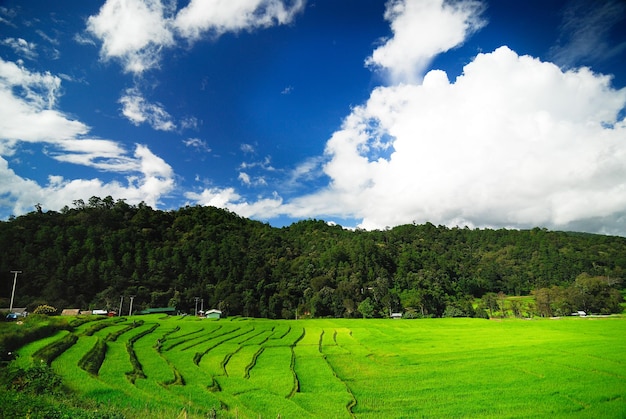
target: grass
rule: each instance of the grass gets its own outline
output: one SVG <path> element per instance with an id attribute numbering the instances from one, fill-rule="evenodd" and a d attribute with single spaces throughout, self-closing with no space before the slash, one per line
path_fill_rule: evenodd
<path id="1" fill-rule="evenodd" d="M 69 387 L 86 398 L 116 406 L 129 417 L 160 417 L 281 418 L 404 418 L 408 417 L 553 418 L 618 418 L 626 415 L 626 317 L 501 320 L 461 319 L 385 320 L 381 319 L 266 320 L 238 318 L 234 320 L 204 321 L 193 318 L 165 318 L 155 315 L 132 319 L 82 324 L 71 332 L 78 339 L 55 357 L 51 367 L 61 375 Z M 19 362 L 23 365 L 39 350 L 67 338 L 69 332 L 58 333 L 20 348 Z M 106 349 L 101 367 L 91 374 L 77 367 L 80 361 L 106 340 Z"/>

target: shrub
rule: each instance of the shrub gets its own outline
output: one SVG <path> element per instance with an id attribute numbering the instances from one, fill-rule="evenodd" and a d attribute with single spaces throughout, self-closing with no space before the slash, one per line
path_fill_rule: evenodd
<path id="1" fill-rule="evenodd" d="M 61 377 L 56 374 L 49 365 L 44 362 L 40 362 L 29 368 L 25 369 L 13 366 L 10 366 L 1 370 L 2 376 L 2 383 L 8 389 L 34 395 L 49 395 L 60 394 L 62 391 L 62 382 Z"/>
<path id="2" fill-rule="evenodd" d="M 57 313 L 57 309 L 49 305 L 45 304 L 37 306 L 34 310 L 33 313 L 34 314 L 51 315 L 55 315 Z"/>

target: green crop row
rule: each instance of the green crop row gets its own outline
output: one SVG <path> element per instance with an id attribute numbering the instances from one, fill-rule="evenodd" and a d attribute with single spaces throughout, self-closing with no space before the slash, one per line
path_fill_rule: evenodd
<path id="1" fill-rule="evenodd" d="M 96 323 L 87 328 L 83 334 L 86 336 L 91 336 L 95 334 L 97 332 L 103 329 L 111 326 L 117 323 L 125 321 L 125 319 L 121 318 L 117 318 L 113 320 L 101 321 Z"/>
<path id="2" fill-rule="evenodd" d="M 105 358 L 107 349 L 107 344 L 105 340 L 98 338 L 95 343 L 93 347 L 82 357 L 78 363 L 78 366 L 87 372 L 95 376 L 97 376 L 100 368 Z"/>
<path id="3" fill-rule="evenodd" d="M 474 319 L 388 320 L 340 320 L 334 319 L 286 321 L 239 319 L 235 322 L 200 321 L 194 318 L 161 318 L 151 317 L 136 332 L 120 334 L 117 341 L 107 340 L 102 333 L 88 337 L 75 333 L 59 337 L 45 346 L 51 353 L 58 352 L 52 365 L 71 388 L 99 401 L 107 400 L 123 409 L 135 409 L 155 415 L 164 412 L 200 417 L 241 418 L 276 417 L 372 418 L 389 417 L 568 417 L 626 417 L 626 366 L 621 348 L 626 348 L 626 318 L 491 321 Z M 63 349 L 62 342 L 71 338 L 75 344 Z M 168 350 L 158 350 L 162 338 Z M 146 413 L 139 413 L 131 417 L 151 417 Z M 114 331 L 129 330 L 127 324 Z"/>
<path id="4" fill-rule="evenodd" d="M 58 340 L 53 342 L 38 350 L 32 355 L 33 359 L 41 360 L 42 361 L 49 365 L 60 355 L 77 342 L 78 338 L 75 334 L 71 333 Z"/>
<path id="5" fill-rule="evenodd" d="M 108 341 L 112 342 L 117 340 L 121 335 L 135 328 L 140 326 L 144 324 L 143 320 L 138 320 L 140 321 L 133 321 L 133 323 L 115 332 L 111 333 L 106 337 L 106 341 Z"/>

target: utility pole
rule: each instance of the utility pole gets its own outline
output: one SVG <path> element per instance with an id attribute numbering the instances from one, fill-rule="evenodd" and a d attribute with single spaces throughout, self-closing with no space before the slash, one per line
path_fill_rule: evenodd
<path id="1" fill-rule="evenodd" d="M 131 295 L 130 298 L 130 303 L 129 316 L 133 315 L 132 314 L 132 310 L 133 302 L 135 296 L 133 295 Z"/>
<path id="2" fill-rule="evenodd" d="M 10 313 L 14 312 L 13 311 L 13 304 L 15 291 L 16 285 L 16 280 L 19 273 L 22 273 L 22 271 L 11 271 L 11 273 L 14 273 L 14 278 L 12 291 L 10 303 Z"/>
<path id="3" fill-rule="evenodd" d="M 201 297 L 194 297 L 195 303 L 195 315 L 197 318 L 197 310 L 198 312 L 197 308 L 198 302 L 200 298 Z"/>
<path id="4" fill-rule="evenodd" d="M 118 312 L 118 316 L 122 317 L 122 309 L 124 296 L 122 295 L 121 297 L 119 310 Z"/>
<path id="5" fill-rule="evenodd" d="M 201 311 L 203 315 L 204 313 L 204 307 L 203 303 L 204 305 L 204 301 L 205 300 L 201 299 Z"/>

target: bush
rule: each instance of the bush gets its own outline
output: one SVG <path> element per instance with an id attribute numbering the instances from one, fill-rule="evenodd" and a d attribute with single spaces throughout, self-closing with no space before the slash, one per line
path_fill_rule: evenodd
<path id="1" fill-rule="evenodd" d="M 53 395 L 62 393 L 62 382 L 61 377 L 56 374 L 49 365 L 44 362 L 40 362 L 29 368 L 25 369 L 13 366 L 12 365 L 4 369 L 0 370 L 2 384 L 8 389 L 24 393 L 35 395 Z"/>
<path id="2" fill-rule="evenodd" d="M 49 305 L 45 304 L 37 306 L 34 310 L 32 314 L 50 315 L 54 315 L 57 313 L 57 309 Z"/>

